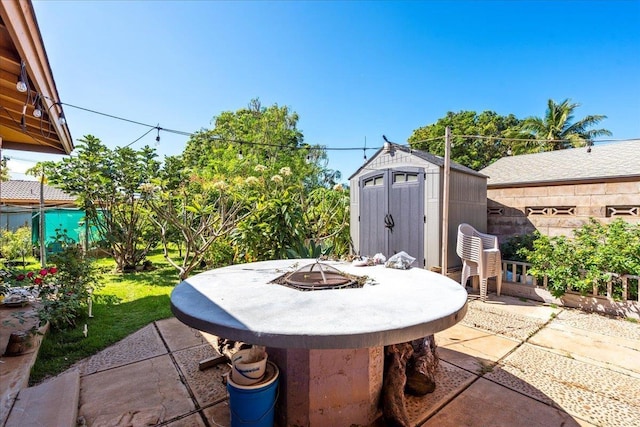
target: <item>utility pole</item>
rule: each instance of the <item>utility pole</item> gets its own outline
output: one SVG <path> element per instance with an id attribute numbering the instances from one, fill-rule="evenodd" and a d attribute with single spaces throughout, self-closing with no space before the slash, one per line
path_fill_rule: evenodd
<path id="1" fill-rule="evenodd" d="M 44 193 L 43 195 L 44 187 L 44 171 L 43 171 L 40 178 L 40 190 L 39 227 L 40 259 L 42 268 L 46 267 L 46 259 L 45 236 L 45 232 L 44 203 Z"/>
<path id="2" fill-rule="evenodd" d="M 445 150 L 444 165 L 443 196 L 442 219 L 442 259 L 441 264 L 442 270 L 442 274 L 446 276 L 448 269 L 448 240 L 449 206 L 450 171 L 451 141 L 451 131 L 448 125 L 445 130 Z"/>

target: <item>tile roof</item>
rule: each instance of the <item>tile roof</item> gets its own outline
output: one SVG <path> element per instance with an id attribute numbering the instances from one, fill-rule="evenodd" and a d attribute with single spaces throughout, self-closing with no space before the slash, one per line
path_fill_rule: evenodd
<path id="1" fill-rule="evenodd" d="M 32 203 L 39 203 L 40 197 L 40 183 L 37 181 L 15 180 L 12 180 L 0 183 L 0 195 L 3 201 L 8 201 L 13 202 L 22 201 Z M 59 202 L 73 203 L 76 198 L 58 189 L 44 184 L 43 191 L 44 199 L 46 203 Z"/>
<path id="2" fill-rule="evenodd" d="M 640 177 L 640 139 L 621 142 L 593 145 L 589 153 L 585 147 L 506 157 L 500 159 L 479 172 L 488 176 L 487 186 L 498 186 L 540 183 L 540 184 L 566 181 Z"/>

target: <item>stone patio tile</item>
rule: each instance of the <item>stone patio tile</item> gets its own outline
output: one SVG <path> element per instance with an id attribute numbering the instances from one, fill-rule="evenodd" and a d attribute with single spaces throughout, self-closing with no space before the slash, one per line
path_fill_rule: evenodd
<path id="1" fill-rule="evenodd" d="M 200 361 L 220 354 L 208 344 L 197 346 L 172 353 L 186 381 L 201 408 L 218 402 L 227 396 L 226 386 L 223 382 L 223 376 L 231 371 L 227 363 L 223 363 L 207 369 L 200 371 L 198 365 Z"/>
<path id="2" fill-rule="evenodd" d="M 427 421 L 424 426 L 452 427 L 465 426 L 500 426 L 511 427 L 522 426 L 532 427 L 537 426 L 541 427 L 560 426 L 569 427 L 581 425 L 568 414 L 558 409 L 551 407 L 504 387 L 481 378 L 464 391 L 434 416 Z"/>
<path id="3" fill-rule="evenodd" d="M 168 354 L 124 366 L 86 376 L 81 379 L 81 389 L 79 407 L 79 416 L 83 417 L 91 427 L 154 425 L 188 413 L 196 409 Z"/>
<path id="4" fill-rule="evenodd" d="M 483 303 L 479 301 L 471 301 L 470 308 L 476 308 L 480 309 L 487 308 L 500 310 L 504 312 L 520 316 L 541 320 L 545 322 L 549 320 L 553 314 L 558 314 L 562 309 L 557 307 L 555 308 L 537 301 L 517 298 L 517 297 L 503 295 L 499 296 L 494 296 Z"/>
<path id="5" fill-rule="evenodd" d="M 190 327 L 181 322 L 177 318 L 173 317 L 171 318 L 157 321 L 156 324 L 170 351 L 174 351 L 207 343 L 212 343 L 214 346 L 217 342 L 217 337 Z"/>
<path id="6" fill-rule="evenodd" d="M 531 338 L 530 343 L 555 350 L 565 355 L 618 370 L 629 370 L 640 375 L 640 340 L 623 338 L 616 336 L 608 336 L 605 329 L 591 330 L 575 327 L 568 323 L 554 321 Z"/>
<path id="7" fill-rule="evenodd" d="M 115 344 L 89 358 L 82 361 L 75 365 L 80 371 L 81 375 L 85 375 L 124 365 L 158 356 L 167 353 L 167 350 L 155 328 L 154 324 L 150 324 L 145 327 L 132 334 Z"/>
<path id="8" fill-rule="evenodd" d="M 595 425 L 610 426 L 640 427 L 640 379 L 592 364 L 560 355 L 530 344 L 524 344 L 502 361 L 501 366 L 488 373 L 484 377 L 538 400 L 563 409 L 572 415 Z"/>
<path id="9" fill-rule="evenodd" d="M 166 424 L 166 427 L 206 427 L 206 424 L 203 422 L 202 417 L 199 413 L 195 413 L 188 416 Z"/>
<path id="10" fill-rule="evenodd" d="M 509 308 L 502 303 L 483 303 L 479 301 L 471 301 L 466 315 L 461 323 L 464 325 L 473 327 L 518 340 L 522 342 L 539 330 L 550 319 L 551 313 L 545 319 L 541 312 L 537 311 L 539 307 L 525 306 L 530 309 L 530 315 L 525 315 L 516 310 Z M 540 307 L 540 309 L 544 309 L 546 313 L 548 308 Z"/>
<path id="11" fill-rule="evenodd" d="M 230 410 L 228 401 L 224 401 L 218 404 L 204 409 L 203 412 L 210 425 L 214 427 L 228 427 L 231 425 L 230 418 Z"/>
<path id="12" fill-rule="evenodd" d="M 618 318 L 611 317 L 594 313 L 588 313 L 574 309 L 562 311 L 553 322 L 559 322 L 581 329 L 592 331 L 597 331 L 611 337 L 617 337 L 640 342 L 640 324 L 631 322 Z"/>
<path id="13" fill-rule="evenodd" d="M 436 388 L 434 392 L 421 397 L 406 395 L 406 406 L 408 414 L 412 424 L 418 424 L 426 419 L 445 404 L 449 400 L 470 384 L 477 377 L 471 373 L 450 364 L 441 360 L 439 369 L 436 378 Z"/>
<path id="14" fill-rule="evenodd" d="M 479 359 L 483 362 L 496 362 L 516 347 L 519 343 L 518 341 L 473 328 L 465 325 L 458 324 L 450 328 L 435 335 L 436 342 L 440 349 L 447 349 Z M 447 357 L 451 357 L 451 363 L 465 359 L 462 356 L 443 351 L 440 356 L 449 361 Z M 473 372 L 477 372 L 477 366 L 473 364 L 464 363 L 460 366 Z"/>
<path id="15" fill-rule="evenodd" d="M 491 369 L 497 362 L 475 357 L 469 354 L 443 347 L 438 347 L 437 352 L 438 356 L 441 361 L 445 361 L 455 366 L 468 371 L 473 374 L 480 375 L 488 369 Z"/>

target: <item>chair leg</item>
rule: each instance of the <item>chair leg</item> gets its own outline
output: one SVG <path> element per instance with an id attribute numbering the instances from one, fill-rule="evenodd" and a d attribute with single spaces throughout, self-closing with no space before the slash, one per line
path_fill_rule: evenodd
<path id="1" fill-rule="evenodd" d="M 480 298 L 482 302 L 485 302 L 486 301 L 487 293 L 487 284 L 488 280 L 487 278 L 483 278 L 480 282 Z"/>
<path id="2" fill-rule="evenodd" d="M 497 276 L 496 277 L 497 295 L 498 296 L 500 296 L 501 292 L 502 278 L 502 273 L 501 273 Z"/>
<path id="3" fill-rule="evenodd" d="M 466 283 L 469 277 L 470 271 L 469 267 L 468 267 L 465 262 L 463 265 L 461 277 L 461 284 L 463 288 L 466 288 Z"/>

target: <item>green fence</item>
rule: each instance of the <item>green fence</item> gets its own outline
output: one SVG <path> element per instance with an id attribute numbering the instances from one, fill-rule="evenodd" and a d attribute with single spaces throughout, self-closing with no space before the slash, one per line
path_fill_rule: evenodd
<path id="1" fill-rule="evenodd" d="M 87 230 L 85 223 L 85 215 L 84 211 L 76 209 L 50 209 L 44 212 L 44 241 L 49 250 L 55 252 L 56 250 L 50 246 L 55 242 L 57 230 L 63 231 L 71 239 L 80 244 L 84 243 Z M 34 245 L 39 244 L 40 236 L 40 212 L 35 212 L 32 216 L 32 241 Z M 94 242 L 99 240 L 96 228 L 92 226 L 88 229 L 89 235 L 89 246 Z"/>

